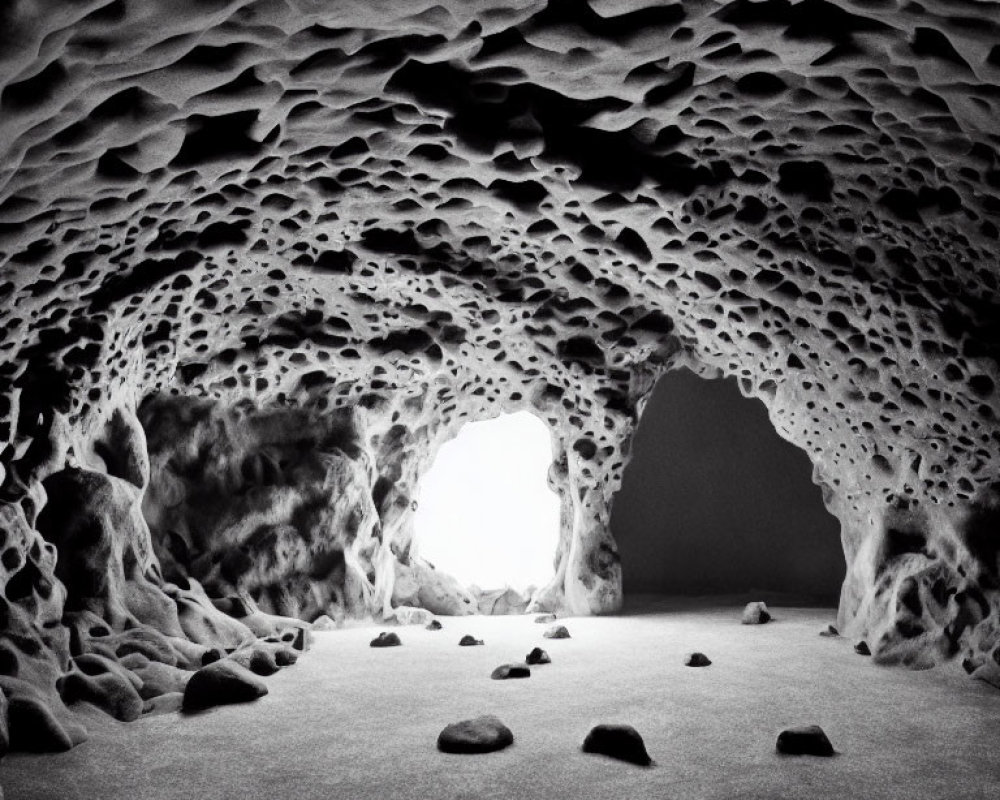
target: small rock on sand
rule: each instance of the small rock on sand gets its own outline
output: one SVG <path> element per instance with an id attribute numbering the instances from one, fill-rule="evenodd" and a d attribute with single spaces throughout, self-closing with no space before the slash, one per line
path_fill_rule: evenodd
<path id="1" fill-rule="evenodd" d="M 512 732 L 495 715 L 484 715 L 474 718 L 447 725 L 440 733 L 437 742 L 438 750 L 449 753 L 474 754 L 491 752 L 502 749 L 513 743 L 514 738 Z"/>
<path id="2" fill-rule="evenodd" d="M 433 631 L 441 630 L 443 626 L 437 619 L 433 619 L 424 627 L 428 630 Z"/>
<path id="3" fill-rule="evenodd" d="M 632 726 L 621 724 L 599 724 L 590 731 L 584 741 L 582 748 L 584 752 L 604 755 L 631 763 L 647 767 L 653 763 L 647 752 L 642 737 Z"/>
<path id="4" fill-rule="evenodd" d="M 700 652 L 692 652 L 685 657 L 684 665 L 691 667 L 707 667 L 713 662 L 704 654 Z"/>
<path id="5" fill-rule="evenodd" d="M 854 645 L 854 649 L 855 653 L 864 656 L 870 656 L 871 652 L 869 647 L 867 643 L 863 640 Z"/>
<path id="6" fill-rule="evenodd" d="M 462 636 L 459 642 L 459 646 L 480 646 L 484 644 L 484 641 L 467 634 L 467 635 Z"/>
<path id="7" fill-rule="evenodd" d="M 768 622 L 772 619 L 771 615 L 765 603 L 759 602 L 751 602 L 746 605 L 742 614 L 741 622 L 746 625 L 759 624 L 764 624 Z"/>
<path id="8" fill-rule="evenodd" d="M 545 650 L 535 646 L 526 656 L 525 661 L 528 665 L 538 665 L 551 663 L 551 659 Z"/>
<path id="9" fill-rule="evenodd" d="M 526 663 L 508 663 L 500 666 L 492 671 L 491 678 L 495 680 L 500 680 L 524 678 L 528 678 L 531 674 L 530 669 Z"/>
<path id="10" fill-rule="evenodd" d="M 819 635 L 823 637 L 839 637 L 839 632 L 837 628 L 831 624 L 827 626 L 824 630 L 820 631 Z"/>
<path id="11" fill-rule="evenodd" d="M 545 613 L 535 617 L 534 622 L 540 624 L 550 623 L 555 621 L 557 617 L 554 613 Z"/>
<path id="12" fill-rule="evenodd" d="M 571 638 L 568 630 L 565 626 L 559 625 L 555 625 L 547 629 L 543 634 L 544 637 L 550 639 L 566 639 Z"/>
<path id="13" fill-rule="evenodd" d="M 817 725 L 807 725 L 784 730 L 779 734 L 776 744 L 776 752 L 791 755 L 809 755 L 827 757 L 834 755 L 834 749 L 823 729 Z"/>
<path id="14" fill-rule="evenodd" d="M 381 632 L 377 637 L 370 642 L 370 647 L 382 648 L 387 647 L 400 646 L 402 643 L 399 636 L 394 632 Z"/>

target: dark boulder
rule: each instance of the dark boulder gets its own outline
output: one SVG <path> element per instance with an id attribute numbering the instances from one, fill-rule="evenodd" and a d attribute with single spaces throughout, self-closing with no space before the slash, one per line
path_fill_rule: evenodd
<path id="1" fill-rule="evenodd" d="M 588 753 L 605 755 L 616 759 L 643 766 L 648 766 L 652 764 L 652 760 L 647 753 L 644 742 L 640 734 L 631 725 L 617 724 L 599 724 L 590 731 L 584 741 L 582 748 L 584 752 Z"/>
<path id="2" fill-rule="evenodd" d="M 185 688 L 182 708 L 186 711 L 196 711 L 219 705 L 252 701 L 269 693 L 266 685 L 250 671 L 229 659 L 222 659 L 199 669 L 188 681 Z"/>
<path id="3" fill-rule="evenodd" d="M 792 755 L 809 755 L 827 757 L 834 755 L 834 749 L 825 732 L 817 724 L 786 729 L 777 736 L 776 751 L 783 754 Z"/>
<path id="4" fill-rule="evenodd" d="M 495 715 L 485 715 L 447 725 L 440 733 L 437 742 L 438 749 L 447 753 L 474 754 L 493 752 L 507 747 L 514 742 L 513 733 Z"/>
<path id="5" fill-rule="evenodd" d="M 531 675 L 530 669 L 526 663 L 510 663 L 499 666 L 492 671 L 491 678 L 495 680 L 499 680 L 527 678 Z"/>

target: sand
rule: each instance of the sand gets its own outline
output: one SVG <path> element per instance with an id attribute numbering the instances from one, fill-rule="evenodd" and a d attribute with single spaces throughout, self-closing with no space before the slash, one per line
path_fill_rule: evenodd
<path id="1" fill-rule="evenodd" d="M 359 626 L 317 634 L 314 648 L 294 666 L 268 679 L 269 695 L 254 703 L 220 708 L 192 716 L 168 714 L 123 724 L 93 713 L 86 714 L 91 740 L 67 753 L 47 756 L 11 755 L 2 760 L 0 778 L 7 800 L 212 800 L 226 798 L 405 798 L 443 800 L 463 798 L 682 798 L 686 800 L 752 798 L 893 798 L 951 800 L 1000 797 L 1000 762 L 996 751 L 1000 720 L 1000 692 L 946 667 L 920 673 L 878 666 L 853 652 L 851 640 L 822 638 L 817 632 L 834 619 L 832 610 L 772 607 L 776 621 L 764 626 L 739 625 L 740 608 L 662 602 L 619 617 L 565 618 L 571 640 L 546 640 L 531 617 L 443 618 L 443 631 L 400 627 L 403 647 L 373 650 L 367 644 L 380 628 Z M 434 746 L 444 724 L 486 713 L 495 713 L 514 731 L 515 745 L 503 751 L 481 756 L 444 755 Z M 580 752 L 584 735 L 597 722 L 626 722 L 638 728 L 656 765 L 647 769 Z M 778 756 L 774 750 L 776 734 L 785 726 L 820 723 L 838 751 L 831 759 Z M 536 644 L 549 651 L 554 663 L 534 668 L 528 680 L 491 681 L 489 672 L 500 663 L 521 659 Z M 706 653 L 714 663 L 708 668 L 685 668 L 682 658 L 693 649 Z M 456 643 L 464 632 L 486 639 L 484 647 L 460 648 Z"/>

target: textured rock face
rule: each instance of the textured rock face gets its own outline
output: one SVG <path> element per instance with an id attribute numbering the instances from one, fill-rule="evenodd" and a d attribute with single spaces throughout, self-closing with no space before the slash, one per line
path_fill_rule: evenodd
<path id="1" fill-rule="evenodd" d="M 208 400 L 154 398 L 141 407 L 144 428 L 150 431 L 149 452 L 156 479 L 143 498 L 143 512 L 151 527 L 159 561 L 167 579 L 194 577 L 212 597 L 249 596 L 263 611 L 313 620 L 322 613 L 358 613 L 372 607 L 374 558 L 378 545 L 378 517 L 373 504 L 374 460 L 361 442 L 351 413 L 336 413 L 320 416 L 296 410 L 280 410 L 261 413 L 252 408 L 220 408 Z"/>
<path id="2" fill-rule="evenodd" d="M 564 508 L 553 580 L 531 598 L 530 610 L 611 611 L 621 602 L 620 564 L 606 524 L 635 422 L 658 375 L 676 366 L 738 377 L 746 394 L 764 401 L 776 430 L 808 453 L 830 509 L 840 520 L 848 567 L 838 622 L 847 635 L 866 637 L 876 658 L 921 666 L 961 653 L 971 671 L 1000 661 L 997 248 L 1000 175 L 995 128 L 1000 77 L 996 8 L 987 4 L 745 0 L 660 4 L 565 1 L 420 4 L 250 0 L 6 2 L 0 10 L 0 524 L 0 677 L 12 719 L 71 743 L 35 711 L 62 714 L 55 682 L 105 636 L 156 630 L 193 667 L 191 647 L 238 647 L 261 629 L 254 603 L 281 614 L 388 612 L 394 604 L 431 606 L 441 614 L 475 606 L 475 598 L 409 554 L 414 491 L 436 448 L 468 420 L 528 407 L 553 429 L 552 481 Z"/>

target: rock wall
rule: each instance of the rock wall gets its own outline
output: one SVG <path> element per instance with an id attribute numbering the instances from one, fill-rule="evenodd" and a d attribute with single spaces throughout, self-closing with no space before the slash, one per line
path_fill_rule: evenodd
<path id="1" fill-rule="evenodd" d="M 262 614 L 252 602 L 223 613 L 195 580 L 181 576 L 165 581 L 141 507 L 150 466 L 136 417 L 119 408 L 110 415 L 108 438 L 76 451 L 57 415 L 40 427 L 31 447 L 61 457 L 36 463 L 31 473 L 12 470 L 5 485 L 9 498 L 0 508 L 3 575 L 0 636 L 0 689 L 4 698 L 0 723 L 0 754 L 9 748 L 44 751 L 69 749 L 87 736 L 66 706 L 87 701 L 123 722 L 166 706 L 155 701 L 168 696 L 176 708 L 191 672 L 228 655 L 249 661 L 254 655 L 257 637 L 296 637 L 303 623 Z M 92 461 L 101 460 L 101 470 L 79 463 L 74 453 L 88 450 Z"/>
<path id="2" fill-rule="evenodd" d="M 235 620 L 254 598 L 273 611 L 390 610 L 394 602 L 471 606 L 431 568 L 407 557 L 414 488 L 436 447 L 466 420 L 527 407 L 552 426 L 556 450 L 552 477 L 565 509 L 554 578 L 532 605 L 581 612 L 613 611 L 620 601 L 620 565 L 606 525 L 634 426 L 657 375 L 680 363 L 737 377 L 747 395 L 761 398 L 778 433 L 805 450 L 841 528 L 848 569 L 839 612 L 843 628 L 870 639 L 877 658 L 920 666 L 956 656 L 985 678 L 1000 670 L 998 491 L 997 187 L 998 20 L 991 4 L 759 0 L 657 4 L 562 0 L 326 3 L 319 0 L 56 0 L 8 3 L 0 9 L 0 488 L 3 505 L 1 677 L 11 738 L 40 725 L 63 745 L 76 737 L 58 698 L 83 691 L 65 677 L 107 637 L 145 631 L 186 665 L 212 647 L 239 647 L 252 627 Z M 132 680 L 107 664 L 100 680 L 122 688 Z M 298 434 L 316 453 L 288 446 Z"/>

